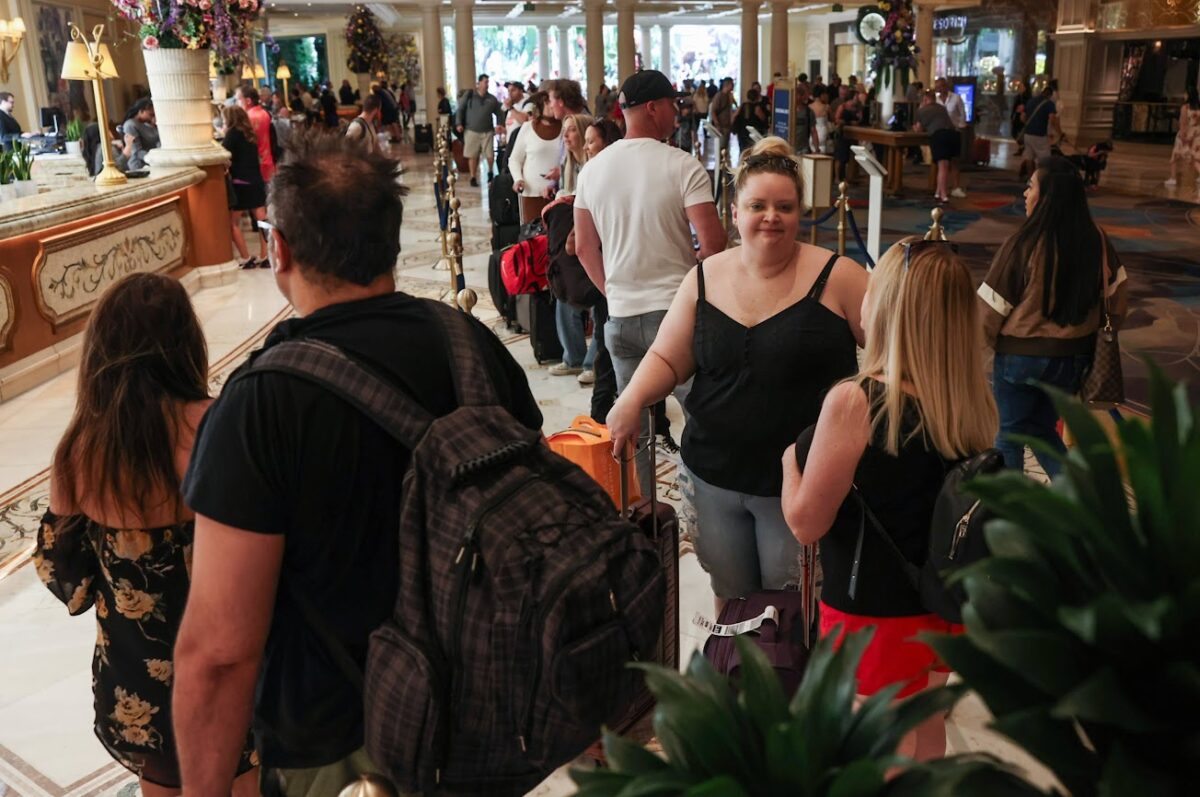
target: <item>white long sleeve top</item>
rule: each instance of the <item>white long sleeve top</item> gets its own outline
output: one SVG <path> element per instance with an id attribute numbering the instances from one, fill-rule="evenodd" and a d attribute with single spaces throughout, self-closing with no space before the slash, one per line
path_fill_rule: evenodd
<path id="1" fill-rule="evenodd" d="M 509 170 L 515 182 L 524 181 L 525 185 L 521 195 L 528 197 L 540 197 L 551 183 L 542 176 L 559 166 L 561 132 L 555 138 L 548 140 L 541 138 L 533 127 L 533 119 L 523 124 L 509 158 Z"/>

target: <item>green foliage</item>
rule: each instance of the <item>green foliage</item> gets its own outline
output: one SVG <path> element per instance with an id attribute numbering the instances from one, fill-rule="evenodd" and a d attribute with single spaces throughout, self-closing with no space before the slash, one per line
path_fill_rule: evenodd
<path id="1" fill-rule="evenodd" d="M 930 716 L 948 711 L 959 698 L 963 687 L 940 687 L 894 703 L 899 685 L 872 696 L 855 709 L 856 668 L 873 630 L 847 636 L 841 648 L 835 650 L 831 639 L 822 640 L 813 651 L 805 678 L 789 705 L 775 672 L 761 650 L 746 638 L 736 640 L 742 662 L 740 683 L 734 685 L 697 652 L 684 675 L 654 665 L 635 665 L 646 672 L 647 684 L 658 700 L 653 725 L 666 757 L 660 758 L 633 742 L 605 732 L 604 743 L 609 769 L 572 772 L 580 797 L 616 797 L 685 795 L 689 797 L 852 797 L 938 795 L 1030 795 L 1039 793 L 987 756 L 961 756 L 921 765 L 895 755 L 902 737 Z M 888 780 L 887 773 L 897 767 L 901 772 Z"/>
<path id="2" fill-rule="evenodd" d="M 1193 775 L 1200 751 L 1200 473 L 1200 426 L 1182 385 L 1174 386 L 1150 363 L 1152 421 L 1128 420 L 1117 423 L 1118 450 L 1093 415 L 1081 403 L 1053 391 L 1054 402 L 1078 443 L 1065 458 L 1064 475 L 1049 487 L 1012 472 L 979 480 L 969 487 L 997 516 L 985 533 L 994 555 L 961 572 L 969 598 L 964 614 L 968 632 L 965 637 L 933 639 L 929 642 L 987 704 L 995 717 L 994 727 L 1046 764 L 1074 796 L 1137 794 L 1168 795 L 1194 793 Z"/>
<path id="3" fill-rule="evenodd" d="M 21 141 L 14 141 L 11 148 L 9 169 L 11 177 L 9 181 L 27 181 L 32 179 L 32 170 L 34 159 L 31 144 Z"/>
<path id="4" fill-rule="evenodd" d="M 12 153 L 6 149 L 0 149 L 0 185 L 10 184 L 13 180 L 12 171 L 13 164 Z"/>
<path id="5" fill-rule="evenodd" d="M 69 142 L 81 140 L 84 130 L 84 124 L 82 120 L 77 117 L 68 123 L 65 129 L 65 140 Z"/>

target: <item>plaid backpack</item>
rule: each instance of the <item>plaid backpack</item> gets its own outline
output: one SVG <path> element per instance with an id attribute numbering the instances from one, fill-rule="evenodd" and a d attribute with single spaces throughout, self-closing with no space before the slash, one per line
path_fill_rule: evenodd
<path id="1" fill-rule="evenodd" d="M 436 419 L 406 394 L 330 345 L 312 340 L 286 341 L 257 356 L 251 369 L 281 371 L 316 383 L 345 399 L 413 452 L 400 503 L 399 587 L 392 618 L 371 634 L 364 674 L 300 599 L 301 609 L 347 675 L 363 687 L 366 751 L 403 791 L 448 794 L 522 795 L 597 739 L 602 724 L 618 723 L 644 692 L 642 675 L 625 667 L 630 660 L 652 659 L 663 622 L 667 585 L 653 541 L 637 527 L 619 517 L 610 498 L 592 478 L 545 446 L 539 432 L 526 428 L 500 406 L 468 318 L 444 305 L 429 301 L 431 313 L 446 333 L 459 408 Z"/>

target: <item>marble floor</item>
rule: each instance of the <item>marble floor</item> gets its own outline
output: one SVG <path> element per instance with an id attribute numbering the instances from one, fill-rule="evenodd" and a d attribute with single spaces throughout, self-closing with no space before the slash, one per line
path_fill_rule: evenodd
<path id="1" fill-rule="evenodd" d="M 28 562 L 28 552 L 46 497 L 46 463 L 73 409 L 75 374 L 66 373 L 0 406 L 0 651 L 0 791 L 0 797 L 127 797 L 136 791 L 132 777 L 109 758 L 91 733 L 90 660 L 95 631 L 90 616 L 69 618 L 61 604 L 42 588 Z M 202 290 L 193 297 L 209 343 L 214 393 L 226 376 L 261 340 L 272 325 L 291 313 L 266 270 L 239 273 L 237 284 Z M 475 314 L 493 327 L 525 370 L 545 417 L 546 433 L 567 427 L 575 415 L 586 413 L 590 394 L 572 378 L 555 377 L 535 362 L 525 336 L 507 332 L 487 298 L 486 267 L 489 251 L 485 188 L 467 189 L 461 193 L 466 256 L 464 262 L 467 282 L 481 297 Z M 408 200 L 397 272 L 402 290 L 433 298 L 443 297 L 449 285 L 447 272 L 436 268 L 440 253 L 430 157 L 402 149 L 398 153 L 408 170 L 404 179 L 413 189 Z M 1039 783 L 1048 783 L 1049 775 L 1030 759 L 987 731 L 988 713 L 976 699 L 967 698 L 955 709 L 948 727 L 951 751 L 990 750 L 1031 774 Z M 712 615 L 712 595 L 705 575 L 685 543 L 681 559 L 681 635 L 685 660 L 702 642 L 702 636 L 689 622 L 696 613 Z M 540 796 L 565 795 L 574 791 L 562 770 L 532 793 Z M 666 462 L 659 472 L 659 491 L 664 500 L 676 500 L 673 462 Z M 915 208 L 897 206 L 895 213 L 901 228 L 916 225 Z M 678 430 L 682 423 L 677 405 L 669 407 Z M 888 232 L 894 228 L 889 209 Z"/>

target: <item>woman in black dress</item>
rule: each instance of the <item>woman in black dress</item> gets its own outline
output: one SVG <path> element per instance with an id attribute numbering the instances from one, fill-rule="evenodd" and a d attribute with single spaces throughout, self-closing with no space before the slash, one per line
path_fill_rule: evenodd
<path id="1" fill-rule="evenodd" d="M 240 216 L 246 212 L 257 229 L 257 220 L 266 220 L 266 192 L 259 165 L 259 157 L 255 134 L 245 110 L 238 106 L 230 106 L 223 109 L 225 135 L 221 145 L 233 156 L 228 169 L 231 230 L 234 243 L 243 262 L 239 265 L 241 269 L 264 268 L 269 267 L 265 234 L 260 230 L 260 252 L 257 260 L 251 257 L 240 226 Z"/>
<path id="2" fill-rule="evenodd" d="M 100 298 L 85 332 L 75 413 L 52 459 L 49 510 L 43 518 L 33 559 L 40 578 L 73 616 L 95 607 L 97 636 L 92 665 L 96 736 L 114 759 L 139 776 L 142 795 L 156 797 L 180 794 L 181 782 L 172 724 L 173 646 L 188 594 L 194 521 L 180 494 L 180 481 L 188 463 L 196 429 L 209 404 L 206 343 L 185 289 L 177 280 L 157 274 L 135 273 L 119 281 Z M 257 795 L 254 753 L 247 738 L 233 791 L 235 797 Z"/>

